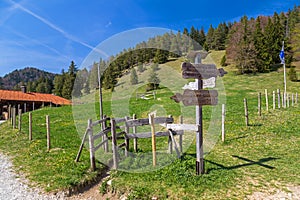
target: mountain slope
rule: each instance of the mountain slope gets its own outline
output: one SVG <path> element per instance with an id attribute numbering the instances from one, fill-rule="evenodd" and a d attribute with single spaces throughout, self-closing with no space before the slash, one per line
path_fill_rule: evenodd
<path id="1" fill-rule="evenodd" d="M 19 70 L 15 70 L 12 72 L 6 75 L 2 78 L 0 77 L 1 88 L 6 89 L 12 89 L 17 85 L 21 84 L 22 83 L 26 83 L 36 81 L 41 78 L 49 79 L 53 81 L 54 78 L 56 74 L 50 73 L 45 71 L 30 67 L 26 67 L 26 68 Z"/>

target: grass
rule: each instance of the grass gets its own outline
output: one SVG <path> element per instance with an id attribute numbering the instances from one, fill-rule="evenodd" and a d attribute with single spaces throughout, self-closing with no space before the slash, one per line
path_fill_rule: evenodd
<path id="1" fill-rule="evenodd" d="M 281 188 L 289 184 L 300 185 L 300 177 L 296 175 L 298 170 L 300 142 L 300 128 L 297 124 L 300 111 L 299 107 L 290 108 L 278 110 L 272 110 L 271 96 L 270 95 L 272 91 L 282 87 L 282 73 L 274 72 L 266 74 L 248 75 L 244 75 L 236 76 L 232 66 L 224 67 L 229 73 L 223 79 L 226 91 L 226 105 L 227 109 L 226 128 L 227 137 L 225 143 L 219 142 L 205 158 L 206 170 L 206 174 L 202 176 L 195 176 L 195 147 L 192 145 L 185 153 L 181 160 L 177 160 L 169 166 L 154 172 L 132 174 L 125 172 L 117 172 L 113 174 L 113 188 L 121 194 L 126 192 L 130 199 L 149 199 L 154 196 L 165 199 L 242 199 L 256 191 L 267 191 L 273 188 Z M 257 95 L 259 91 L 263 93 L 266 88 L 269 92 L 269 112 L 265 111 L 265 102 L 263 97 L 263 116 L 257 116 Z M 244 117 L 243 98 L 247 98 L 248 100 L 250 119 L 250 127 L 245 127 Z M 298 92 L 299 84 L 288 81 L 288 91 L 293 93 Z M 212 52 L 211 56 L 218 65 L 222 52 Z"/>
<path id="2" fill-rule="evenodd" d="M 218 84 L 224 83 L 225 90 L 220 92 L 226 94 L 226 143 L 217 142 L 213 149 L 205 156 L 206 174 L 199 176 L 195 176 L 195 148 L 193 140 L 190 147 L 185 149 L 184 156 L 161 169 L 145 173 L 130 173 L 122 171 L 115 171 L 110 174 L 113 180 L 111 188 L 104 182 L 101 192 L 111 189 L 120 194 L 127 193 L 129 199 L 149 199 L 154 196 L 164 199 L 242 199 L 256 191 L 265 191 L 271 188 L 282 188 L 288 184 L 300 185 L 300 178 L 298 174 L 300 141 L 300 129 L 298 125 L 300 110 L 299 106 L 282 109 L 271 110 L 271 92 L 279 88 L 283 88 L 283 79 L 281 71 L 262 74 L 236 76 L 232 65 L 225 68 L 229 73 L 222 78 L 218 78 Z M 33 142 L 28 141 L 27 130 L 28 114 L 23 114 L 23 128 L 21 133 L 13 129 L 6 123 L 1 125 L 0 142 L 1 151 L 11 156 L 18 172 L 25 174 L 32 182 L 48 191 L 54 191 L 71 188 L 95 179 L 103 169 L 101 164 L 97 164 L 99 171 L 94 173 L 89 173 L 89 154 L 84 148 L 80 163 L 73 163 L 81 141 L 74 124 L 77 119 L 73 116 L 71 107 L 62 107 L 60 108 L 45 108 L 33 112 L 34 124 Z M 122 77 L 113 93 L 104 90 L 104 114 L 117 117 L 128 115 L 137 114 L 138 118 L 146 117 L 149 112 L 154 111 L 163 116 L 172 114 L 177 121 L 179 114 L 184 114 L 185 120 L 193 119 L 195 114 L 194 107 L 184 107 L 180 104 L 174 103 L 169 97 L 178 92 L 182 93 L 181 87 L 188 81 L 181 78 L 179 71 L 181 60 L 175 60 L 161 66 L 157 73 L 162 82 L 161 87 L 157 92 L 156 99 L 145 100 L 141 99 L 136 100 L 136 93 L 144 90 L 149 69 L 139 75 L 139 84 L 133 87 L 128 84 L 129 75 Z M 95 93 L 82 99 L 92 106 L 87 112 L 84 105 L 79 105 L 79 114 L 83 125 L 79 132 L 83 134 L 87 117 L 99 115 L 99 107 Z M 265 103 L 263 94 L 263 111 L 262 116 L 257 116 L 257 92 L 263 92 L 268 88 L 269 98 L 269 111 L 265 111 Z M 51 124 L 52 150 L 47 153 L 46 140 L 45 115 L 50 115 Z M 248 98 L 250 122 L 250 126 L 245 128 L 243 98 Z M 139 152 L 146 152 L 151 150 L 151 141 L 145 140 L 139 142 Z M 208 106 L 204 108 L 204 123 L 206 128 L 211 117 L 212 108 Z M 288 92 L 298 92 L 300 82 L 288 82 Z M 224 52 L 217 52 L 213 51 L 211 57 L 218 66 Z M 167 144 L 165 138 L 158 143 L 158 148 L 166 148 Z M 129 159 L 119 164 L 123 167 L 134 164 Z M 128 111 L 120 111 L 120 105 L 128 106 Z M 151 158 L 148 162 L 151 169 Z M 215 131 L 217 135 L 219 138 L 219 131 Z"/>
<path id="3" fill-rule="evenodd" d="M 42 187 L 46 191 L 68 190 L 75 186 L 88 183 L 96 177 L 98 172 L 92 173 L 89 172 L 89 155 L 85 148 L 81 157 L 81 162 L 77 163 L 74 162 L 80 143 L 81 142 L 73 123 L 72 111 L 70 106 L 66 106 L 59 108 L 46 108 L 39 110 L 33 112 L 33 141 L 28 141 L 28 113 L 23 115 L 22 120 L 22 131 L 14 130 L 11 127 L 8 122 L 1 125 L 0 146 L 1 152 L 7 154 L 12 157 L 14 165 L 17 171 L 23 174 L 36 186 Z M 51 150 L 47 152 L 46 131 L 46 123 L 45 116 L 50 115 L 51 128 Z"/>

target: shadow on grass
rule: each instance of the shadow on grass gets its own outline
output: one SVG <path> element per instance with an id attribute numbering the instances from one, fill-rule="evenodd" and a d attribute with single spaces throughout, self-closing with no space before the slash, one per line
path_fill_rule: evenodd
<path id="1" fill-rule="evenodd" d="M 256 165 L 269 169 L 275 169 L 275 167 L 265 164 L 263 163 L 270 161 L 279 159 L 280 158 L 269 157 L 260 159 L 257 161 L 251 160 L 247 158 L 241 157 L 236 155 L 232 155 L 232 157 L 242 160 L 247 162 L 247 163 L 231 166 L 225 166 L 221 164 L 217 163 L 216 162 L 205 159 L 205 161 L 212 164 L 217 166 L 219 168 L 209 169 L 208 168 L 207 173 L 214 170 L 231 170 L 249 166 Z"/>
<path id="2" fill-rule="evenodd" d="M 254 123 L 252 124 L 248 124 L 248 126 L 257 127 L 259 127 L 263 125 L 264 124 L 258 123 Z"/>
<path id="3" fill-rule="evenodd" d="M 226 139 L 225 142 L 235 141 L 236 140 L 248 137 L 248 135 L 244 135 L 244 136 L 235 137 L 235 138 Z"/>

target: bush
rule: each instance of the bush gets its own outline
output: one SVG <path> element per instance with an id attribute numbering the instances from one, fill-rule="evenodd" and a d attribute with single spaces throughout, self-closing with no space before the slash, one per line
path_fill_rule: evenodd
<path id="1" fill-rule="evenodd" d="M 221 60 L 220 65 L 224 67 L 227 66 L 226 60 L 226 56 L 224 55 Z"/>
<path id="2" fill-rule="evenodd" d="M 148 83 L 146 88 L 146 92 L 154 90 L 159 89 L 159 84 L 149 83 Z"/>
<path id="3" fill-rule="evenodd" d="M 294 82 L 298 81 L 297 73 L 295 69 L 295 66 L 292 66 L 289 71 L 288 75 L 290 80 Z"/>

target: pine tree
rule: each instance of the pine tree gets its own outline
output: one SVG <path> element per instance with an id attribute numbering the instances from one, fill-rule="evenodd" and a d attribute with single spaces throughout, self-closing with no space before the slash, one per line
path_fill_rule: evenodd
<path id="1" fill-rule="evenodd" d="M 63 70 L 61 75 L 56 75 L 54 79 L 54 89 L 53 91 L 55 95 L 63 97 L 61 96 L 63 96 L 62 93 L 62 89 L 64 84 L 65 74 Z"/>
<path id="2" fill-rule="evenodd" d="M 213 43 L 212 47 L 213 46 L 215 50 L 224 50 L 225 48 L 225 43 L 227 38 L 228 32 L 228 28 L 226 24 L 227 23 L 220 23 L 217 28 L 216 30 L 215 28 L 214 35 L 214 39 Z"/>
<path id="3" fill-rule="evenodd" d="M 73 84 L 72 95 L 72 96 L 76 97 L 80 97 L 82 94 L 82 92 L 84 81 L 80 74 L 77 73 L 76 79 L 75 80 Z"/>
<path id="4" fill-rule="evenodd" d="M 168 58 L 168 52 L 166 51 L 161 49 L 157 49 L 154 59 L 154 62 L 157 63 L 161 64 L 167 62 Z"/>
<path id="5" fill-rule="evenodd" d="M 189 36 L 189 33 L 187 28 L 184 28 L 183 34 L 187 36 Z"/>
<path id="6" fill-rule="evenodd" d="M 152 69 L 148 79 L 148 86 L 147 90 L 149 91 L 154 89 L 154 90 L 158 88 L 159 87 L 160 79 L 158 77 L 157 73 L 153 70 Z"/>
<path id="7" fill-rule="evenodd" d="M 256 50 L 257 54 L 256 55 L 256 64 L 258 72 L 265 72 L 269 69 L 268 68 L 264 63 L 263 61 L 264 51 L 264 45 L 265 47 L 264 39 L 264 35 L 262 31 L 260 17 L 257 17 L 255 24 L 255 29 L 253 33 L 253 38 L 254 46 Z"/>
<path id="8" fill-rule="evenodd" d="M 181 42 L 182 48 L 181 46 L 181 51 L 183 54 L 187 54 L 189 49 L 189 42 L 190 38 L 185 34 L 182 34 L 181 38 Z"/>
<path id="9" fill-rule="evenodd" d="M 275 13 L 274 16 L 273 20 L 270 18 L 268 19 L 268 23 L 265 28 L 264 37 L 264 48 L 263 61 L 266 69 L 268 69 L 273 65 L 281 62 L 279 58 L 278 53 L 282 46 L 282 42 L 284 38 L 284 37 L 278 14 Z"/>
<path id="10" fill-rule="evenodd" d="M 89 84 L 88 84 L 91 90 L 97 88 L 99 86 L 98 81 L 98 63 L 94 62 L 89 74 L 88 80 Z"/>
<path id="11" fill-rule="evenodd" d="M 104 89 L 111 89 L 111 91 L 113 91 L 116 83 L 117 83 L 116 76 L 115 77 L 113 66 L 112 68 L 113 62 L 112 64 L 111 62 L 110 67 L 108 67 L 105 71 L 103 75 L 103 84 L 102 84 Z"/>
<path id="12" fill-rule="evenodd" d="M 75 64 L 72 60 L 68 70 L 68 73 L 65 74 L 64 79 L 64 83 L 62 89 L 62 97 L 67 98 L 65 99 L 70 99 L 72 98 L 72 94 L 74 86 L 74 83 L 76 78 L 76 74 L 78 70 Z M 81 90 L 80 90 L 79 86 L 76 85 L 76 92 L 74 93 L 77 97 L 78 96 Z"/>
<path id="13" fill-rule="evenodd" d="M 36 92 L 39 93 L 46 93 L 46 86 L 45 82 L 42 82 L 38 83 L 38 84 L 36 88 Z"/>
<path id="14" fill-rule="evenodd" d="M 138 83 L 138 78 L 135 68 L 132 68 L 130 74 L 130 81 L 131 85 L 139 84 Z"/>
<path id="15" fill-rule="evenodd" d="M 64 78 L 64 82 L 62 90 L 62 97 L 66 98 L 67 99 L 71 99 L 72 97 L 73 85 L 74 81 L 73 77 L 69 74 L 66 74 Z"/>
<path id="16" fill-rule="evenodd" d="M 181 54 L 179 43 L 176 36 L 174 35 L 173 35 L 171 40 L 170 53 L 172 57 L 179 57 Z"/>
<path id="17" fill-rule="evenodd" d="M 31 81 L 27 83 L 27 91 L 30 92 L 35 92 L 35 88 L 37 88 L 33 85 L 34 83 L 35 82 L 31 82 Z"/>
<path id="18" fill-rule="evenodd" d="M 45 81 L 45 93 L 50 94 L 52 93 L 53 87 L 53 82 L 49 79 L 47 78 Z"/>
<path id="19" fill-rule="evenodd" d="M 206 39 L 204 28 L 202 27 L 199 33 L 199 44 L 203 47 L 205 43 Z"/>
<path id="20" fill-rule="evenodd" d="M 242 30 L 242 36 L 238 44 L 237 51 L 237 55 L 235 59 L 235 61 L 236 65 L 239 70 L 239 72 L 243 74 L 246 73 L 252 73 L 257 71 L 256 64 L 256 51 L 254 45 L 252 40 L 251 42 L 251 33 L 249 27 L 249 22 L 247 16 L 243 16 L 241 20 Z"/>
<path id="21" fill-rule="evenodd" d="M 206 37 L 206 41 L 204 46 L 205 50 L 208 50 L 206 51 L 213 49 L 214 49 L 213 42 L 214 44 L 214 33 L 215 31 L 212 25 L 210 25 L 210 26 L 207 33 Z"/>

